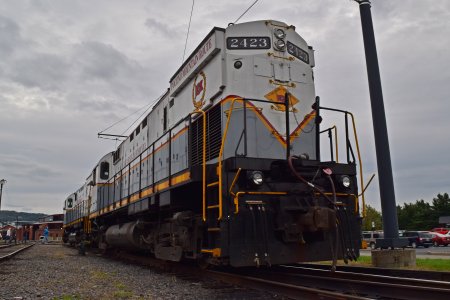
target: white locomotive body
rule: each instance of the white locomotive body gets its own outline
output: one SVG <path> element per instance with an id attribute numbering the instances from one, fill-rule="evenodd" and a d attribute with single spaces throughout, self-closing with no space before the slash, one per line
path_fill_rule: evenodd
<path id="1" fill-rule="evenodd" d="M 331 259 L 330 245 L 339 239 L 342 244 L 335 252 L 339 257 L 357 257 L 359 249 L 360 216 L 358 212 L 356 170 L 354 161 L 340 164 L 333 161 L 326 163 L 320 161 L 319 128 L 319 104 L 315 94 L 313 70 L 314 52 L 292 26 L 276 21 L 255 21 L 212 30 L 170 80 L 170 86 L 141 123 L 118 148 L 101 159 L 82 188 L 65 201 L 65 236 L 78 236 L 78 242 L 88 240 L 99 247 L 146 248 L 158 258 L 176 261 L 186 258 L 205 260 L 209 263 L 242 266 L 258 264 L 272 264 Z M 352 185 L 342 186 L 340 181 L 343 176 L 351 179 Z M 323 173 L 328 168 L 333 174 Z"/>

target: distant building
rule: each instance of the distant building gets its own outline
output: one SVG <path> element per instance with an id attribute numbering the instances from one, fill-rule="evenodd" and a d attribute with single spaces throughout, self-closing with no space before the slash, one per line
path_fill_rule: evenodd
<path id="1" fill-rule="evenodd" d="M 48 226 L 49 232 L 49 240 L 55 240 L 59 241 L 62 240 L 63 232 L 63 214 L 56 214 L 52 215 L 49 215 L 39 219 L 39 221 L 33 224 L 32 227 L 30 237 L 35 240 L 39 240 L 40 236 L 43 236 L 44 229 Z"/>
<path id="2" fill-rule="evenodd" d="M 38 222 L 21 221 L 17 222 L 17 227 L 11 225 L 7 225 L 0 228 L 0 233 L 2 237 L 6 236 L 6 233 L 9 228 L 16 229 L 16 237 L 18 242 L 22 242 L 25 238 L 28 240 L 39 240 L 40 236 L 42 236 L 45 228 L 48 226 L 49 230 L 49 240 L 59 241 L 62 240 L 63 232 L 63 214 L 56 214 L 52 215 L 49 215 L 38 219 Z"/>

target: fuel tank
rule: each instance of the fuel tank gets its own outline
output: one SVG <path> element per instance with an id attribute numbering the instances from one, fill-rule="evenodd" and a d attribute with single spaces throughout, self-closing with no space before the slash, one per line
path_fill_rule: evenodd
<path id="1" fill-rule="evenodd" d="M 114 225 L 108 228 L 106 232 L 106 241 L 109 246 L 118 248 L 131 249 L 139 249 L 141 244 L 140 239 L 141 234 L 138 227 L 139 223 L 135 222 L 123 223 L 125 224 Z"/>

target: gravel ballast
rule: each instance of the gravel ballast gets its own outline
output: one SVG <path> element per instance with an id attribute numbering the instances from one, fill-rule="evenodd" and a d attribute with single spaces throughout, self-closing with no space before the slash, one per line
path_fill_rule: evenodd
<path id="1" fill-rule="evenodd" d="M 62 299 L 66 300 L 79 299 L 215 299 L 276 299 L 276 296 L 257 291 L 238 288 L 226 284 L 210 282 L 192 279 L 182 279 L 173 274 L 159 272 L 143 266 L 127 264 L 127 263 L 102 257 L 93 253 L 89 253 L 85 256 L 79 255 L 76 249 L 60 245 L 46 245 L 38 244 L 10 260 L 0 264 L 0 299 Z"/>

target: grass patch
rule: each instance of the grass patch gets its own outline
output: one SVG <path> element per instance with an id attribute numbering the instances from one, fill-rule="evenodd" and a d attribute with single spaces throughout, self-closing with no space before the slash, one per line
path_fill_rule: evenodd
<path id="1" fill-rule="evenodd" d="M 113 293 L 113 297 L 116 299 L 127 299 L 132 297 L 133 295 L 132 291 L 128 290 L 126 285 L 120 282 L 116 282 L 115 285 L 115 286 L 117 289 L 118 290 Z"/>
<path id="2" fill-rule="evenodd" d="M 60 297 L 53 298 L 53 300 L 81 300 L 82 298 L 80 296 L 76 295 L 64 295 Z"/>
<path id="3" fill-rule="evenodd" d="M 117 299 L 128 299 L 132 297 L 133 295 L 134 294 L 130 291 L 124 290 L 119 290 L 113 293 L 113 297 Z"/>
<path id="4" fill-rule="evenodd" d="M 437 271 L 450 272 L 450 259 L 426 258 L 416 258 L 416 267 L 405 267 L 405 269 L 417 270 L 430 271 Z M 350 261 L 347 265 L 352 266 L 371 267 L 371 256 L 360 256 L 356 262 Z M 336 265 L 346 265 L 344 262 L 343 260 L 338 260 Z M 319 264 L 331 265 L 331 261 L 323 261 Z"/>
<path id="5" fill-rule="evenodd" d="M 99 271 L 92 271 L 90 272 L 92 279 L 103 280 L 105 280 L 109 278 L 110 276 L 107 272 Z"/>
<path id="6" fill-rule="evenodd" d="M 55 252 L 52 256 L 54 257 L 52 258 L 59 259 L 63 259 L 67 256 L 63 253 L 65 252 L 59 251 Z"/>
<path id="7" fill-rule="evenodd" d="M 426 258 L 422 258 L 420 259 L 416 259 L 416 268 L 414 268 L 420 270 L 433 271 L 439 271 L 450 272 L 450 260 L 448 259 L 440 259 Z"/>

